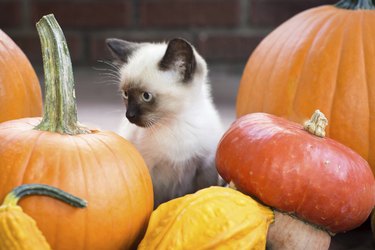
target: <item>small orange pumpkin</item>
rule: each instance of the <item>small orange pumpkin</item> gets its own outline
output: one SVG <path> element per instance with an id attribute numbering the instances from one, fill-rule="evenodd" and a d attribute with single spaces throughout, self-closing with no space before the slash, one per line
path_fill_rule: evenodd
<path id="1" fill-rule="evenodd" d="M 320 109 L 331 122 L 326 135 L 350 147 L 370 163 L 373 173 L 375 169 L 375 45 L 375 31 L 374 27 L 375 17 L 375 8 L 371 0 L 342 0 L 335 6 L 327 5 L 311 9 L 297 15 L 284 23 L 263 40 L 250 57 L 242 76 L 237 98 L 237 117 L 250 113 L 263 112 L 281 116 L 298 123 L 303 123 L 315 109 Z"/>
<path id="2" fill-rule="evenodd" d="M 149 217 L 153 209 L 153 193 L 151 179 L 144 160 L 132 144 L 114 133 L 85 128 L 77 124 L 77 117 L 71 61 L 64 36 L 52 14 L 44 17 L 36 24 L 42 43 L 46 91 L 44 114 L 43 121 L 39 118 L 26 118 L 0 123 L 0 201 L 16 186 L 27 183 L 39 183 L 54 186 L 87 200 L 89 205 L 87 209 L 78 211 L 67 205 L 61 205 L 57 201 L 40 197 L 22 200 L 20 204 L 25 212 L 33 218 L 53 249 L 106 249 L 110 250 L 128 249 L 139 241 L 145 231 Z"/>
<path id="3" fill-rule="evenodd" d="M 40 116 L 42 113 L 42 104 L 41 91 L 38 79 L 34 70 L 28 59 L 19 47 L 15 44 L 11 38 L 0 29 L 0 122 L 26 117 Z"/>

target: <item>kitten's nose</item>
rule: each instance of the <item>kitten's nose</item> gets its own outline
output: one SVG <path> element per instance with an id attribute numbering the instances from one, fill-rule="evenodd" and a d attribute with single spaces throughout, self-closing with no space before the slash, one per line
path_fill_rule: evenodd
<path id="1" fill-rule="evenodd" d="M 136 116 L 136 112 L 132 110 L 128 110 L 126 113 L 126 116 L 129 121 L 132 122 L 135 120 Z"/>

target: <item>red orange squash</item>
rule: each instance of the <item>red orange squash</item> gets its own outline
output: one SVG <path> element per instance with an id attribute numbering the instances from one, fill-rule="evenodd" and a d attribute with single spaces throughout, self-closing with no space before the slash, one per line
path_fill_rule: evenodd
<path id="1" fill-rule="evenodd" d="M 40 116 L 42 113 L 42 104 L 41 91 L 38 79 L 34 70 L 28 59 L 19 47 L 15 44 L 11 38 L 0 29 L 0 122 L 26 117 Z"/>
<path id="2" fill-rule="evenodd" d="M 302 12 L 284 23 L 276 29 L 262 41 L 250 57 L 242 76 L 237 99 L 237 117 L 250 113 L 261 112 L 273 114 L 300 123 L 307 119 L 314 110 L 319 109 L 325 114 L 330 122 L 326 135 L 353 149 L 369 162 L 375 173 L 375 50 L 374 42 L 375 38 L 375 13 L 373 1 L 367 0 L 342 0 L 335 6 L 327 5 L 315 8 Z"/>
<path id="3" fill-rule="evenodd" d="M 40 183 L 57 187 L 88 201 L 87 209 L 78 211 L 67 205 L 58 204 L 57 201 L 42 197 L 21 200 L 20 204 L 25 212 L 33 218 L 53 249 L 128 249 L 139 241 L 146 228 L 148 220 L 153 208 L 153 193 L 151 179 L 144 161 L 140 154 L 131 143 L 112 132 L 90 129 L 78 124 L 71 62 L 64 35 L 52 14 L 44 17 L 36 24 L 42 43 L 43 58 L 45 69 L 46 99 L 43 119 L 37 118 L 27 118 L 4 122 L 0 126 L 0 200 L 15 187 L 25 183 Z"/>
<path id="4" fill-rule="evenodd" d="M 218 147 L 216 162 L 219 173 L 227 182 L 232 182 L 239 190 L 260 200 L 265 204 L 285 213 L 292 214 L 300 219 L 332 233 L 347 231 L 359 226 L 367 219 L 375 204 L 375 180 L 368 163 L 351 149 L 327 137 L 322 132 L 327 122 L 323 116 L 314 114 L 312 122 L 305 126 L 307 130 L 319 133 L 319 137 L 308 133 L 301 125 L 273 115 L 262 113 L 254 113 L 240 117 L 224 135 Z"/>

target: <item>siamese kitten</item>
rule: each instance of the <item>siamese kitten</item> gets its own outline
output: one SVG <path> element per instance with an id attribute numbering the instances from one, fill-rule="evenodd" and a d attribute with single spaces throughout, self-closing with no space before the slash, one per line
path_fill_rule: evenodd
<path id="1" fill-rule="evenodd" d="M 153 183 L 155 202 L 155 207 L 162 203 L 209 186 L 218 184 L 219 177 L 214 162 L 217 145 L 223 133 L 223 129 L 217 112 L 214 106 L 207 81 L 207 66 L 204 60 L 188 42 L 182 39 L 174 39 L 167 43 L 134 43 L 117 39 L 107 39 L 106 43 L 115 58 L 121 63 L 120 72 L 120 87 L 126 108 L 126 116 L 118 133 L 133 143 L 143 156 L 149 169 Z"/>

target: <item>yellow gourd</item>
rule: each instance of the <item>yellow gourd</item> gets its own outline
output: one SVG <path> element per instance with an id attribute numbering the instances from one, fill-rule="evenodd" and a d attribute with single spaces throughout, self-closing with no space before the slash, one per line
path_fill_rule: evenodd
<path id="1" fill-rule="evenodd" d="M 274 217 L 272 210 L 260 204 L 251 198 L 233 189 L 221 187 L 210 187 L 199 191 L 196 193 L 172 200 L 166 203 L 162 204 L 152 213 L 146 235 L 138 247 L 139 250 L 148 249 L 171 249 L 175 250 L 184 249 L 265 249 L 268 228 Z"/>
<path id="2" fill-rule="evenodd" d="M 56 198 L 76 207 L 86 207 L 86 202 L 63 191 L 50 186 L 38 184 L 26 184 L 18 187 L 11 191 L 5 198 L 3 205 L 0 206 L 0 250 L 50 250 L 51 248 L 42 233 L 38 228 L 35 221 L 31 217 L 24 213 L 21 207 L 17 205 L 19 199 L 26 195 L 47 195 Z"/>

